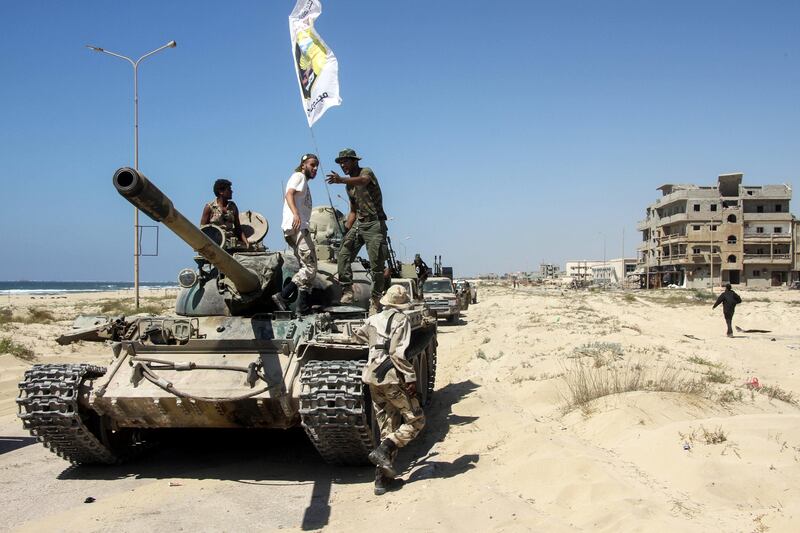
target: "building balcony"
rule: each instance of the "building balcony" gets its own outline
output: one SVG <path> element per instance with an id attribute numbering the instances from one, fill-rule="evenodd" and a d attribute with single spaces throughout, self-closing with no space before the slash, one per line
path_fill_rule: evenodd
<path id="1" fill-rule="evenodd" d="M 658 238 L 658 241 L 660 245 L 679 243 L 685 243 L 687 239 L 686 234 L 674 234 L 670 235 L 663 236 Z"/>
<path id="2" fill-rule="evenodd" d="M 790 243 L 793 237 L 787 233 L 760 233 L 758 234 L 745 234 L 743 238 L 745 243 L 750 244 L 769 244 L 770 242 L 779 243 Z"/>
<path id="3" fill-rule="evenodd" d="M 637 231 L 643 231 L 649 227 L 649 222 L 651 222 L 647 219 L 643 220 L 641 220 L 637 222 L 636 227 Z"/>
<path id="4" fill-rule="evenodd" d="M 719 194 L 717 190 L 708 188 L 704 189 L 697 188 L 693 189 L 686 189 L 674 191 L 657 199 L 654 205 L 661 207 L 677 201 L 698 200 L 704 200 L 718 198 Z"/>
<path id="5" fill-rule="evenodd" d="M 659 227 L 679 222 L 684 222 L 689 219 L 687 213 L 676 213 L 672 215 L 659 218 L 656 222 L 656 226 Z"/>
<path id="6" fill-rule="evenodd" d="M 742 213 L 743 222 L 750 222 L 759 221 L 768 222 L 773 221 L 777 223 L 790 221 L 792 220 L 792 216 L 790 212 L 776 212 L 768 213 L 748 212 L 746 211 Z"/>
<path id="7" fill-rule="evenodd" d="M 744 264 L 785 264 L 787 265 L 791 263 L 791 254 L 774 254 L 770 255 L 766 254 L 744 254 Z"/>
<path id="8" fill-rule="evenodd" d="M 785 185 L 766 185 L 759 188 L 749 188 L 745 186 L 740 186 L 739 196 L 745 201 L 749 199 L 772 200 L 791 200 L 792 192 L 791 188 Z"/>
<path id="9" fill-rule="evenodd" d="M 670 265 L 682 265 L 686 264 L 693 263 L 692 259 L 693 255 L 680 254 L 676 254 L 668 256 L 661 256 L 661 266 Z"/>

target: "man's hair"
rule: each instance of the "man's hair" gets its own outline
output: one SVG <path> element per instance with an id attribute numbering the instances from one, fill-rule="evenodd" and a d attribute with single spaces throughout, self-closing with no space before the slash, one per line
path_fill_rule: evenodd
<path id="1" fill-rule="evenodd" d="M 227 179 L 221 178 L 216 180 L 213 186 L 213 191 L 215 196 L 219 196 L 222 191 L 232 186 L 232 182 Z"/>
<path id="2" fill-rule="evenodd" d="M 302 171 L 302 167 L 305 162 L 310 159 L 314 159 L 318 161 L 319 163 L 319 158 L 314 154 L 309 153 L 302 156 L 299 164 L 295 170 L 295 172 L 300 172 Z"/>
<path id="3" fill-rule="evenodd" d="M 731 290 L 731 288 L 732 288 L 730 283 L 727 283 L 725 286 L 725 287 L 727 290 Z"/>

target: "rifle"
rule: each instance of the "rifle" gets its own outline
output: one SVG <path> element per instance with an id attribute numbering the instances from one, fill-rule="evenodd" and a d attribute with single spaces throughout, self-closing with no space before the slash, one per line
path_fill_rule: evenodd
<path id="1" fill-rule="evenodd" d="M 401 277 L 401 266 L 397 259 L 393 248 L 391 243 L 391 239 L 387 234 L 388 256 L 387 260 L 388 266 L 391 272 L 391 277 L 397 278 Z"/>

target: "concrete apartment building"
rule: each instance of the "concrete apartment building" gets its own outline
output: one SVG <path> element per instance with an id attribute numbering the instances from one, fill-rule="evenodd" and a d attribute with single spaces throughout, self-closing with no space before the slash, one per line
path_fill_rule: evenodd
<path id="1" fill-rule="evenodd" d="M 796 277 L 800 258 L 797 253 L 797 222 L 790 213 L 791 187 L 787 185 L 743 186 L 741 173 L 719 175 L 716 186 L 704 186 L 668 184 L 658 187 L 663 196 L 647 207 L 645 220 L 638 222 L 637 230 L 642 232 L 642 243 L 638 246 L 639 258 L 637 271 L 644 276 L 645 286 L 653 288 L 673 284 L 694 288 L 710 287 L 712 272 L 714 285 L 727 283 L 758 287 L 781 286 Z"/>
<path id="2" fill-rule="evenodd" d="M 564 273 L 568 277 L 576 281 L 591 282 L 620 283 L 626 279 L 627 275 L 632 273 L 636 270 L 637 262 L 636 258 L 617 258 L 605 260 L 576 260 L 566 261 Z"/>

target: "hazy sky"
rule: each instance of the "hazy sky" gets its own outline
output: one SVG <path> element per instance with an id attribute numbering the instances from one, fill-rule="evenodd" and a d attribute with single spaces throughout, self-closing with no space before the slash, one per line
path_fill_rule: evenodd
<path id="1" fill-rule="evenodd" d="M 664 182 L 714 184 L 719 173 L 743 171 L 745 184 L 798 183 L 800 156 L 800 2 L 670 1 L 406 1 L 323 0 L 323 13 L 315 26 L 339 59 L 342 106 L 330 110 L 314 127 L 325 171 L 332 169 L 337 150 L 353 146 L 380 179 L 392 238 L 399 256 L 442 254 L 458 275 L 538 269 L 539 262 L 601 258 L 605 237 L 608 257 L 620 256 L 624 229 L 626 254 L 632 256 L 641 237 L 634 228 Z M 145 61 L 140 68 L 140 167 L 190 219 L 198 220 L 216 177 L 229 177 L 239 208 L 262 212 L 273 224 L 265 243 L 271 248 L 284 248 L 279 234 L 282 188 L 301 154 L 313 150 L 292 64 L 287 18 L 295 1 L 56 2 L 31 0 L 0 3 L 0 177 L 3 187 L 1 280 L 132 280 L 132 207 L 117 194 L 110 181 L 116 168 L 133 164 L 132 67 L 123 61 L 85 49 L 88 43 L 135 58 L 173 39 L 179 44 Z M 142 258 L 141 280 L 173 280 L 181 267 L 193 265 L 191 249 L 162 228 L 158 257 Z M 316 205 L 328 201 L 321 174 L 311 185 Z M 330 187 L 337 207 L 345 209 L 343 185 Z"/>

